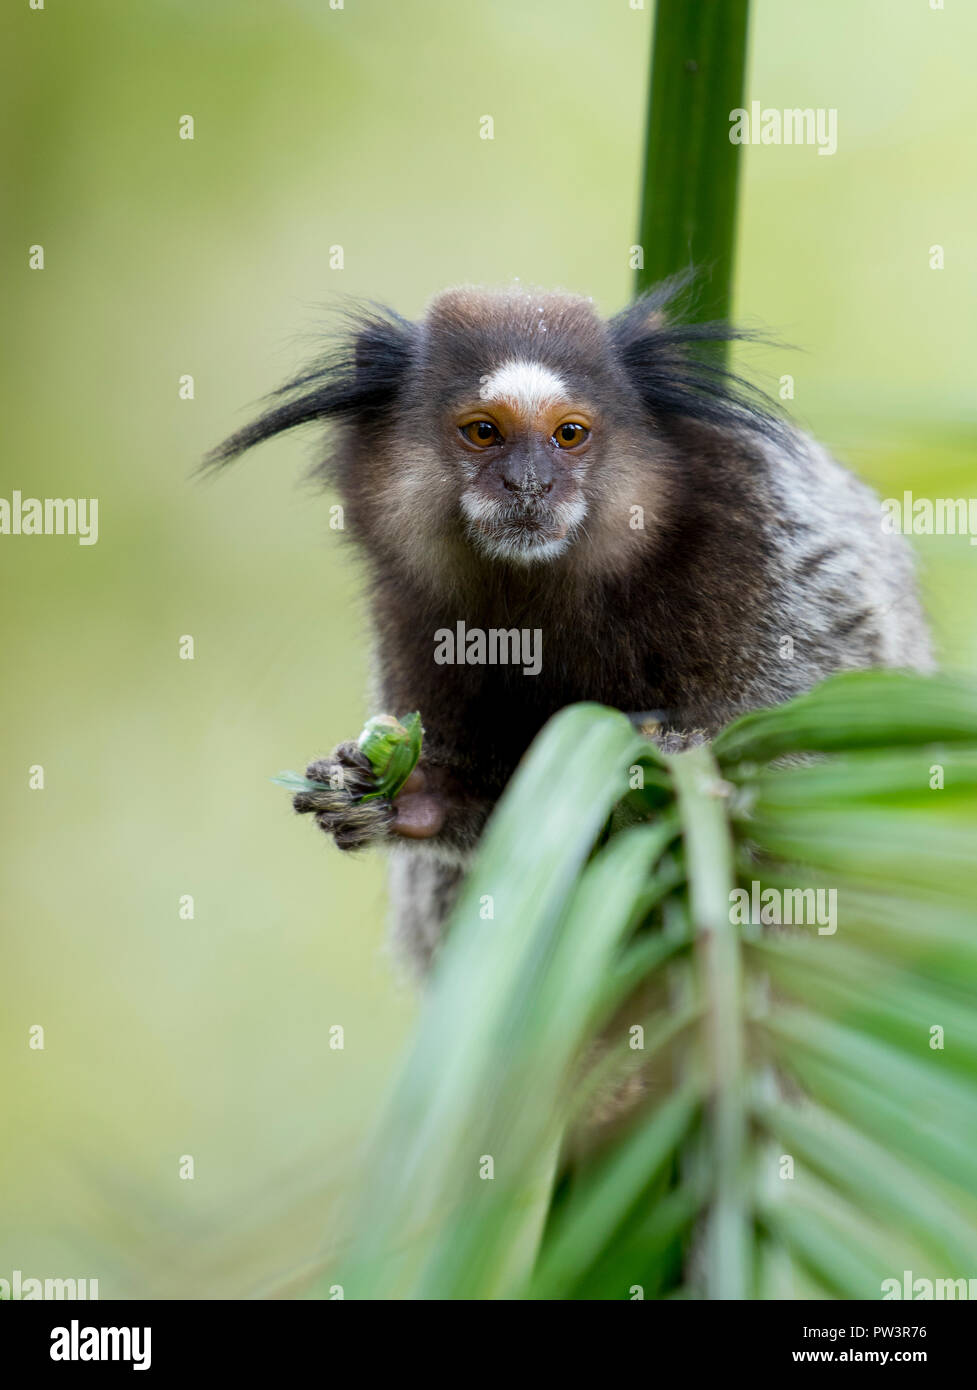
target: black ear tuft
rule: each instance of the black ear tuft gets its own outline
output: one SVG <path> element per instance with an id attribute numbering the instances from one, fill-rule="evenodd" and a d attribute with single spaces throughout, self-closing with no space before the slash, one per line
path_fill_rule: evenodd
<path id="1" fill-rule="evenodd" d="M 225 465 L 250 448 L 278 434 L 312 421 L 355 420 L 366 425 L 379 421 L 394 402 L 401 389 L 411 361 L 416 330 L 413 324 L 379 305 L 347 314 L 349 330 L 338 346 L 269 397 L 269 408 L 252 423 L 234 434 L 205 458 L 204 469 Z"/>
<path id="2" fill-rule="evenodd" d="M 722 428 L 745 429 L 780 439 L 787 427 L 775 403 L 756 387 L 727 368 L 714 350 L 715 345 L 736 341 L 767 341 L 763 335 L 722 321 L 681 323 L 668 314 L 690 285 L 693 276 L 684 274 L 663 282 L 613 317 L 608 324 L 617 355 L 648 412 L 663 423 L 681 418 Z"/>

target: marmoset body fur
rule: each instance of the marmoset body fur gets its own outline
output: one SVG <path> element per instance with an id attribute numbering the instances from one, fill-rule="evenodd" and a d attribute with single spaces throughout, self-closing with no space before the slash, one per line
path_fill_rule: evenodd
<path id="1" fill-rule="evenodd" d="M 419 709 L 425 730 L 423 759 L 395 801 L 357 801 L 369 784 L 369 766 L 352 742 L 310 765 L 309 777 L 328 782 L 342 766 L 345 786 L 295 799 L 344 850 L 385 841 L 392 850 L 397 937 L 418 966 L 429 964 L 471 850 L 520 757 L 546 720 L 568 703 L 588 699 L 632 712 L 657 711 L 665 747 L 711 734 L 745 711 L 787 700 L 837 670 L 867 667 L 930 668 L 930 651 L 907 542 L 882 530 L 879 499 L 812 440 L 774 416 L 709 356 L 709 345 L 742 335 L 724 324 L 682 325 L 667 317 L 675 286 L 666 286 L 605 321 L 587 299 L 569 294 L 455 289 L 438 294 L 418 324 L 379 310 L 358 317 L 345 347 L 283 388 L 267 412 L 214 453 L 219 463 L 282 431 L 313 421 L 336 422 L 333 446 L 321 472 L 344 502 L 346 527 L 366 558 L 375 624 L 375 708 L 399 715 Z M 541 669 L 528 675 L 520 658 L 496 664 L 438 664 L 437 637 L 463 622 L 466 630 L 539 630 Z"/>

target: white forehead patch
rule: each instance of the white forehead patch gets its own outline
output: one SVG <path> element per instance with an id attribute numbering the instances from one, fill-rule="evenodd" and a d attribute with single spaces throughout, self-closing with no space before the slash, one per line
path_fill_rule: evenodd
<path id="1" fill-rule="evenodd" d="M 569 397 L 567 385 L 560 376 L 538 363 L 526 360 L 510 360 L 482 379 L 479 394 L 482 400 L 503 402 L 517 413 L 534 416 L 547 407 L 567 401 Z"/>

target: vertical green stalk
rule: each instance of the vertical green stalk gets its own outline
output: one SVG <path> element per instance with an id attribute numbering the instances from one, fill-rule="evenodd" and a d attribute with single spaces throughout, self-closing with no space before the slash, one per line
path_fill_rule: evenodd
<path id="1" fill-rule="evenodd" d="M 693 315 L 700 320 L 728 317 L 731 304 L 740 146 L 730 143 L 730 111 L 743 105 L 749 0 L 657 0 L 654 28 L 643 189 L 638 239 L 643 249 L 643 266 L 636 274 L 639 294 L 663 278 L 695 266 L 702 273 Z"/>
<path id="2" fill-rule="evenodd" d="M 706 1294 L 710 1299 L 741 1300 L 750 1296 L 750 1209 L 745 1158 L 747 1122 L 747 1097 L 742 1002 L 743 986 L 739 934 L 730 920 L 730 891 L 735 885 L 732 839 L 726 805 L 727 787 L 709 747 L 703 745 L 667 758 L 675 785 L 682 819 L 697 974 L 704 1008 L 706 1067 L 709 1089 L 708 1144 L 715 1196 L 706 1222 Z"/>

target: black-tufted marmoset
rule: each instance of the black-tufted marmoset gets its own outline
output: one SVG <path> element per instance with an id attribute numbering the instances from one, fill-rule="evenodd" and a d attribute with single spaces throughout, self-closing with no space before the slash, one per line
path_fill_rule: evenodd
<path id="1" fill-rule="evenodd" d="M 710 354 L 709 345 L 740 335 L 724 324 L 684 325 L 668 316 L 674 287 L 667 285 L 605 321 L 587 299 L 566 293 L 454 288 L 438 295 L 417 324 L 383 310 L 360 315 L 340 349 L 281 389 L 266 412 L 213 453 L 218 464 L 283 431 L 317 420 L 335 425 L 322 473 L 344 502 L 346 527 L 366 558 L 376 630 L 374 710 L 421 713 L 425 732 L 422 760 L 397 799 L 361 801 L 370 769 L 354 742 L 309 765 L 310 778 L 344 785 L 295 799 L 344 850 L 385 842 L 390 849 L 396 939 L 419 968 L 429 965 L 472 848 L 519 759 L 546 720 L 569 702 L 596 701 L 630 712 L 661 711 L 661 740 L 673 746 L 692 731 L 709 736 L 742 712 L 786 700 L 837 670 L 876 666 L 930 669 L 931 657 L 907 542 L 882 530 L 879 499 L 817 444 L 764 409 Z M 503 642 L 494 662 L 444 661 L 444 633 L 532 633 L 536 660 L 526 665 L 524 644 Z"/>

